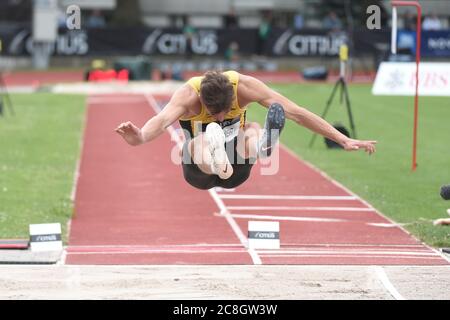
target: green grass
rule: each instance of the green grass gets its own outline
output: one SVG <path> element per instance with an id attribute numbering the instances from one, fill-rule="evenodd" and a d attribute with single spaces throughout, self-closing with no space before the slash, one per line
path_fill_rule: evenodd
<path id="1" fill-rule="evenodd" d="M 15 94 L 11 96 L 16 115 L 12 116 L 6 111 L 6 116 L 0 118 L 0 238 L 28 238 L 28 224 L 41 223 L 61 223 L 65 241 L 67 232 L 67 222 L 73 211 L 73 205 L 70 199 L 75 168 L 79 156 L 82 128 L 84 124 L 85 97 L 68 95 L 56 95 L 45 93 L 36 94 Z"/>
<path id="2" fill-rule="evenodd" d="M 450 135 L 450 106 L 447 98 L 435 97 L 420 97 L 418 155 L 418 170 L 411 173 L 413 113 L 413 97 L 372 96 L 370 85 L 350 85 L 349 91 L 358 139 L 378 140 L 377 151 L 372 157 L 363 152 L 347 152 L 340 150 L 330 150 L 326 148 L 322 137 L 318 137 L 313 148 L 308 148 L 311 132 L 289 120 L 281 138 L 282 142 L 301 157 L 319 168 L 369 202 L 387 216 L 397 222 L 406 224 L 405 228 L 423 241 L 434 246 L 450 246 L 450 228 L 443 226 L 433 226 L 432 219 L 448 217 L 445 209 L 450 208 L 450 203 L 442 200 L 439 195 L 441 185 L 450 183 L 450 148 L 448 144 Z M 317 84 L 272 85 L 272 87 L 295 102 L 320 115 L 332 90 L 333 85 Z M 341 122 L 349 129 L 349 123 L 345 106 L 340 104 L 337 94 L 326 118 L 330 123 Z M 265 109 L 253 106 L 249 112 L 249 120 L 256 120 L 262 123 L 265 116 Z"/>

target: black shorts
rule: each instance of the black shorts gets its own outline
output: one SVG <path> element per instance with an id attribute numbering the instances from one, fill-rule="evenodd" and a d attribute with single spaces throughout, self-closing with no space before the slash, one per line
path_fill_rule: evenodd
<path id="1" fill-rule="evenodd" d="M 231 177 L 225 180 L 221 179 L 218 175 L 210 175 L 202 172 L 192 159 L 188 150 L 189 141 L 186 141 L 183 146 L 182 157 L 183 161 L 182 162 L 183 174 L 186 181 L 195 188 L 206 190 L 214 187 L 231 188 L 235 188 L 247 180 L 250 175 L 252 167 L 256 160 L 257 159 L 243 159 L 238 153 L 236 149 L 237 143 L 237 138 L 225 144 L 226 145 L 226 150 L 233 169 L 233 173 Z"/>

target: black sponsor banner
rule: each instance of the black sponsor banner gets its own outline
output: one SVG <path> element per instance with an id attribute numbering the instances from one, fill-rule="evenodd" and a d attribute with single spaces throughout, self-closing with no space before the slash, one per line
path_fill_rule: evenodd
<path id="1" fill-rule="evenodd" d="M 310 30 L 296 31 L 289 29 L 273 29 L 264 45 L 264 50 L 267 55 L 276 56 L 317 56 L 326 57 L 337 56 L 339 53 L 339 48 L 341 44 L 345 43 L 346 39 L 346 33 L 330 33 L 325 30 Z"/>
<path id="2" fill-rule="evenodd" d="M 238 45 L 240 54 L 247 55 L 258 53 L 270 56 L 327 57 L 336 57 L 339 52 L 339 46 L 347 41 L 347 35 L 343 33 L 331 33 L 324 30 L 308 30 L 272 29 L 267 39 L 263 41 L 258 39 L 258 29 L 206 29 L 196 30 L 192 37 L 187 36 L 181 29 L 117 28 L 112 28 L 101 29 L 71 30 L 61 29 L 56 42 L 47 47 L 51 55 L 60 56 L 137 55 L 159 55 L 216 56 L 224 56 L 230 44 L 234 42 Z M 0 36 L 3 46 L 3 55 L 16 56 L 30 55 L 34 51 L 30 27 L 12 27 L 0 29 Z M 389 31 L 376 31 L 360 30 L 353 33 L 355 51 L 362 53 L 375 52 L 378 43 L 389 43 Z"/>
<path id="3" fill-rule="evenodd" d="M 366 54 L 371 53 L 375 53 L 379 52 L 382 47 L 389 49 L 391 40 L 391 30 L 377 30 L 357 29 L 352 33 L 353 41 L 353 51 L 352 55 Z"/>
<path id="4" fill-rule="evenodd" d="M 191 39 L 179 29 L 117 28 L 75 30 L 71 31 L 65 30 L 60 30 L 57 41 L 47 48 L 52 55 L 61 56 L 112 55 L 136 55 L 140 54 L 149 55 L 188 55 L 211 56 L 224 55 L 229 45 L 234 41 L 238 44 L 240 54 L 252 54 L 255 50 L 257 38 L 257 31 L 252 29 L 230 31 L 225 29 L 197 30 Z M 0 29 L 0 38 L 3 43 L 3 55 L 17 56 L 30 55 L 33 51 L 33 44 L 30 27 Z"/>
<path id="5" fill-rule="evenodd" d="M 31 55 L 34 49 L 34 44 L 31 35 L 31 29 L 28 27 L 19 27 L 17 28 L 0 29 L 0 38 L 2 42 L 2 54 L 10 56 L 22 56 Z M 88 33 L 81 31 L 77 31 L 75 32 L 59 33 L 58 37 L 54 44 L 48 45 L 47 48 L 51 55 L 64 56 L 81 56 L 90 54 L 88 39 Z"/>

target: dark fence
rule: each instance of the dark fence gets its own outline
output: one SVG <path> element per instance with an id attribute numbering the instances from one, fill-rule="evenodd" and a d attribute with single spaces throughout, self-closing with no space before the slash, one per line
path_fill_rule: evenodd
<path id="1" fill-rule="evenodd" d="M 261 54 L 266 56 L 333 57 L 338 56 L 340 44 L 348 41 L 348 34 L 341 32 L 330 33 L 325 30 L 307 30 L 273 29 L 265 40 L 258 38 L 258 29 L 206 29 L 196 30 L 192 37 L 186 34 L 180 29 L 117 28 L 106 28 L 104 29 L 89 29 L 76 31 L 60 30 L 57 41 L 48 48 L 52 55 L 63 56 L 139 55 L 184 55 L 188 57 L 195 56 L 224 56 L 232 44 L 234 51 L 238 46 L 238 54 L 243 55 Z M 33 51 L 33 44 L 30 27 L 10 27 L 0 29 L 0 37 L 3 49 L 2 54 L 10 56 L 23 56 L 30 55 Z M 352 31 L 353 44 L 349 46 L 353 55 L 375 53 L 389 46 L 390 40 L 390 30 L 364 30 Z M 423 39 L 422 52 L 424 56 L 435 56 L 446 57 L 450 56 L 450 31 L 428 32 L 424 31 L 422 35 Z M 409 37 L 415 38 L 415 33 L 408 33 Z"/>

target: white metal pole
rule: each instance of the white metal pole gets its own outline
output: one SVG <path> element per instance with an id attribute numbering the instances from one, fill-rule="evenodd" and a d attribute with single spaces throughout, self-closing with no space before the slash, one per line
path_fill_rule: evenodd
<path id="1" fill-rule="evenodd" d="M 391 52 L 392 54 L 396 54 L 397 52 L 397 8 L 394 6 L 392 9 L 392 22 L 391 41 Z"/>

